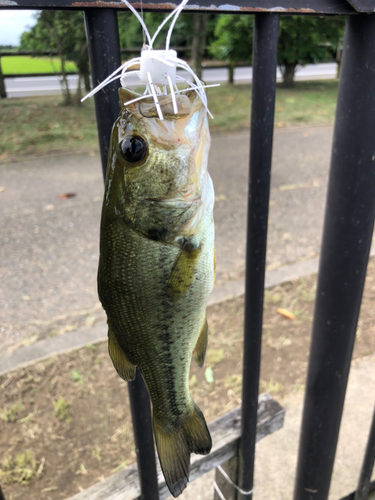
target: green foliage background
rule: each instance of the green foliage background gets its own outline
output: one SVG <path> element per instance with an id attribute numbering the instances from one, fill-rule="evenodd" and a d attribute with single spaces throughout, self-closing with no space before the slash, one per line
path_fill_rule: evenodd
<path id="1" fill-rule="evenodd" d="M 294 73 L 296 66 L 320 62 L 335 58 L 337 48 L 341 43 L 344 31 L 344 19 L 336 17 L 298 16 L 280 16 L 278 52 L 278 64 L 284 67 L 284 72 L 289 68 Z M 220 15 L 214 29 L 214 38 L 209 47 L 209 52 L 214 58 L 225 61 L 230 64 L 241 63 L 251 63 L 252 51 L 252 41 L 254 25 L 254 17 L 243 15 Z"/>
<path id="2" fill-rule="evenodd" d="M 285 78 L 293 78 L 295 66 L 335 59 L 337 47 L 341 44 L 344 28 L 344 19 L 336 17 L 300 16 L 280 16 L 278 63 L 283 69 Z M 89 75 L 89 64 L 82 12 L 68 11 L 43 11 L 36 14 L 37 24 L 22 35 L 20 48 L 24 50 L 56 50 L 60 55 L 64 67 L 64 61 L 74 61 L 81 75 Z M 224 61 L 232 67 L 239 63 L 251 63 L 254 22 L 254 15 L 216 15 L 210 14 L 206 30 L 206 57 Z M 138 21 L 131 12 L 123 10 L 118 13 L 120 44 L 123 48 L 141 48 L 144 42 L 144 37 Z M 171 40 L 171 46 L 191 47 L 193 32 L 192 13 L 182 13 L 176 23 Z M 161 13 L 144 13 L 144 20 L 152 36 L 166 15 Z M 157 38 L 154 48 L 160 48 L 164 46 L 169 23 L 167 23 Z M 188 51 L 184 57 L 190 57 Z"/>

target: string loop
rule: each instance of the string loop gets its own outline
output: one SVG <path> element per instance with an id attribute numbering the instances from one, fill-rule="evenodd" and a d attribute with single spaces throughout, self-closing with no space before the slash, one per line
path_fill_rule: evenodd
<path id="1" fill-rule="evenodd" d="M 249 496 L 253 493 L 253 489 L 246 491 L 244 490 L 234 483 L 228 475 L 220 465 L 217 468 L 228 482 L 232 486 L 241 494 L 244 496 Z M 214 480 L 213 484 L 216 491 L 221 499 L 222 500 L 226 500 L 224 496 L 218 486 L 216 482 Z"/>

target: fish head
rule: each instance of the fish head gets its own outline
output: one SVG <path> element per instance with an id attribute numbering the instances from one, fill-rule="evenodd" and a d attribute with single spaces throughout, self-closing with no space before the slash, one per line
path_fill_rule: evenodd
<path id="1" fill-rule="evenodd" d="M 137 95 L 126 89 L 120 89 L 121 114 L 114 126 L 108 168 L 107 189 L 111 190 L 110 178 L 116 177 L 115 184 L 121 186 L 121 192 L 117 198 L 117 209 L 132 225 L 150 235 L 150 224 L 153 230 L 163 232 L 171 237 L 192 219 L 204 202 L 204 194 L 207 189 L 208 177 L 207 166 L 210 138 L 205 107 L 194 90 L 175 95 L 178 112 L 174 113 L 171 95 L 160 95 L 158 98 L 164 119 L 160 121 L 154 101 L 150 98 L 129 104 Z"/>

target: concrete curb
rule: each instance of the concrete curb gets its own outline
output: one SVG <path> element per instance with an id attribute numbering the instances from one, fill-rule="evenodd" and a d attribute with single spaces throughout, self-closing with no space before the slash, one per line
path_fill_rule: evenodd
<path id="1" fill-rule="evenodd" d="M 103 341 L 107 338 L 107 327 L 106 322 L 99 322 L 94 327 L 81 329 L 58 336 L 42 340 L 32 345 L 19 348 L 9 353 L 0 353 L 0 374 L 1 375 L 36 362 L 86 346 L 88 344 L 94 344 Z M 319 257 L 305 261 L 299 262 L 266 272 L 265 288 L 270 288 L 289 281 L 295 280 L 318 272 Z M 222 285 L 215 286 L 208 300 L 208 305 L 212 305 L 243 295 L 245 288 L 244 278 L 227 282 Z M 370 256 L 375 256 L 375 241 L 371 248 Z"/>

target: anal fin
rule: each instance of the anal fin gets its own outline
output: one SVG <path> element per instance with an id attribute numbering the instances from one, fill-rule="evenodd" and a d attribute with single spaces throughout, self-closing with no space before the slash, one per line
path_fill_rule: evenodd
<path id="1" fill-rule="evenodd" d="M 192 355 L 194 360 L 200 368 L 203 366 L 208 342 L 208 325 L 207 320 L 205 316 L 202 328 Z"/>
<path id="2" fill-rule="evenodd" d="M 127 358 L 116 337 L 112 329 L 109 326 L 108 337 L 108 348 L 111 359 L 114 366 L 118 374 L 123 380 L 127 381 L 131 381 L 135 379 L 136 371 L 136 366 L 130 362 Z"/>

